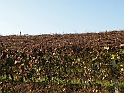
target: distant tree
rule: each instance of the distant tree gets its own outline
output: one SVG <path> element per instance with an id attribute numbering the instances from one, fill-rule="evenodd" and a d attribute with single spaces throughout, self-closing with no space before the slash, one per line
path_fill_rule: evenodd
<path id="1" fill-rule="evenodd" d="M 21 36 L 21 32 L 20 30 L 20 34 Z"/>

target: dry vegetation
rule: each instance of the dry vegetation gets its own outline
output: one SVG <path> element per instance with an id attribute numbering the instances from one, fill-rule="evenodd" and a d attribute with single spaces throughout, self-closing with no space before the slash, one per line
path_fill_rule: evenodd
<path id="1" fill-rule="evenodd" d="M 111 32 L 92 33 L 78 34 L 65 34 L 63 35 L 59 34 L 47 35 L 23 36 L 24 35 L 18 36 L 0 36 L 0 84 L 1 92 L 6 93 L 6 92 L 11 93 L 19 93 L 23 92 L 30 93 L 87 93 L 113 93 L 114 89 L 113 84 L 113 77 L 116 76 L 119 82 L 119 89 L 120 93 L 124 93 L 124 70 L 123 72 L 124 66 L 124 31 L 113 31 Z M 116 70 L 112 68 L 112 58 L 117 61 L 117 65 Z M 24 87 L 24 90 L 21 88 Z"/>

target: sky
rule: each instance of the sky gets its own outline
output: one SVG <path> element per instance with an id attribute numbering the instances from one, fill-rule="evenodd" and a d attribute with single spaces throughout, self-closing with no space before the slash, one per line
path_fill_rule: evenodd
<path id="1" fill-rule="evenodd" d="M 48 34 L 52 34 L 56 33 L 60 34 L 73 33 L 79 33 L 96 32 L 116 30 L 123 30 L 124 28 L 124 0 L 0 0 L 0 35 L 18 35 L 21 30 L 22 34 L 25 34 L 33 35 Z"/>

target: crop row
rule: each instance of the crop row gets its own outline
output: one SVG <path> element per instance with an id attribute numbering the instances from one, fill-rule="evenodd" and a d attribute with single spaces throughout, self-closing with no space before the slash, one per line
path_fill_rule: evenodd
<path id="1" fill-rule="evenodd" d="M 21 83 L 28 83 L 39 82 L 46 85 L 52 85 L 52 86 L 60 84 L 65 85 L 71 84 L 75 84 L 92 87 L 94 84 L 99 83 L 101 87 L 106 86 L 104 83 L 107 82 L 105 83 L 113 84 L 114 79 L 113 77 L 117 78 L 120 84 L 123 84 L 124 80 L 123 76 L 124 74 L 124 40 L 124 32 L 122 31 L 116 31 L 112 32 L 98 33 L 76 34 L 69 34 L 61 35 L 57 34 L 51 35 L 27 36 L 1 36 L 0 39 L 0 81 L 1 91 L 14 90 L 14 88 L 8 89 L 6 84 Z M 117 65 L 115 69 L 113 69 L 112 64 L 112 60 L 115 60 Z M 100 91 L 100 89 L 96 88 L 95 92 L 96 90 Z"/>

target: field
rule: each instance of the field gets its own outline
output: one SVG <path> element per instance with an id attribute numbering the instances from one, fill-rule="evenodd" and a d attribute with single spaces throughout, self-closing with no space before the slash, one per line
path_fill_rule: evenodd
<path id="1" fill-rule="evenodd" d="M 35 35 L 30 35 L 26 36 L 22 35 L 18 36 L 14 35 L 8 36 L 0 36 L 0 93 L 57 93 L 110 93 L 114 93 L 114 79 L 118 79 L 118 87 L 119 93 L 124 93 L 124 36 L 124 30 L 120 31 L 116 31 L 106 32 L 94 33 L 72 34 L 57 34 L 49 35 L 51 34 Z M 117 62 L 114 68 L 113 66 L 113 61 Z"/>

